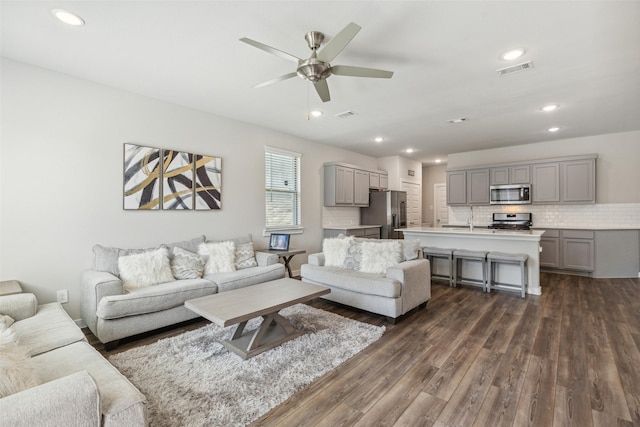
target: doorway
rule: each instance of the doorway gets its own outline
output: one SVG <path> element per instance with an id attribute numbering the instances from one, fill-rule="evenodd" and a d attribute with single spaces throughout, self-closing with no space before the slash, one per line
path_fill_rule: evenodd
<path id="1" fill-rule="evenodd" d="M 447 204 L 446 191 L 446 186 L 445 182 L 440 184 L 434 184 L 434 227 L 440 227 L 445 224 L 448 224 L 448 216 L 449 212 Z"/>

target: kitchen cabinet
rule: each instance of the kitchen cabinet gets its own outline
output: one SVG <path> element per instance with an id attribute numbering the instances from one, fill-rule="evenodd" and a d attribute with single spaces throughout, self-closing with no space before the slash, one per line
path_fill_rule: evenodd
<path id="1" fill-rule="evenodd" d="M 534 164 L 532 167 L 533 182 L 532 183 L 532 203 L 556 203 L 560 202 L 560 165 L 557 161 L 553 163 Z"/>
<path id="2" fill-rule="evenodd" d="M 376 172 L 369 172 L 369 189 L 376 189 L 383 190 L 388 188 L 388 175 Z"/>
<path id="3" fill-rule="evenodd" d="M 481 169 L 467 170 L 466 175 L 467 182 L 466 201 L 466 205 L 489 205 L 489 198 L 490 194 L 489 189 L 489 168 Z"/>
<path id="4" fill-rule="evenodd" d="M 553 269 L 578 272 L 593 272 L 595 268 L 595 247 L 594 232 L 590 230 L 546 230 L 541 237 L 540 245 L 542 249 L 540 256 L 540 266 Z"/>
<path id="5" fill-rule="evenodd" d="M 540 245 L 542 251 L 540 254 L 540 267 L 561 268 L 560 237 L 560 230 L 546 230 L 544 234 L 541 236 Z"/>
<path id="6" fill-rule="evenodd" d="M 355 226 L 351 227 L 345 226 L 347 227 L 336 227 L 324 228 L 324 237 L 336 237 L 341 234 L 347 236 L 351 236 L 365 238 L 380 239 L 380 234 L 381 226 Z"/>
<path id="7" fill-rule="evenodd" d="M 369 206 L 369 187 L 370 179 L 369 172 L 364 171 L 360 170 L 354 170 L 354 205 L 359 206 Z"/>
<path id="8" fill-rule="evenodd" d="M 454 171 L 450 172 L 446 172 L 447 185 L 446 189 L 447 197 L 447 205 L 466 205 L 466 185 L 467 187 L 466 171 Z"/>
<path id="9" fill-rule="evenodd" d="M 595 203 L 595 159 L 587 159 L 585 160 L 579 160 L 563 162 L 560 163 L 561 169 L 561 201 L 567 203 Z"/>
<path id="10" fill-rule="evenodd" d="M 490 185 L 526 184 L 530 183 L 530 165 L 521 165 L 519 166 L 507 166 L 490 168 Z"/>

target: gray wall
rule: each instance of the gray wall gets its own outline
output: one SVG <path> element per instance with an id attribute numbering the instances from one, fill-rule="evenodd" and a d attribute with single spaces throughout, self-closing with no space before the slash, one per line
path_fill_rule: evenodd
<path id="1" fill-rule="evenodd" d="M 601 135 L 579 138 L 543 142 L 502 148 L 460 153 L 448 156 L 448 167 L 453 169 L 492 164 L 595 153 L 598 157 L 596 164 L 596 203 L 640 203 L 640 145 L 640 131 Z"/>
<path id="2" fill-rule="evenodd" d="M 56 289 L 69 289 L 70 303 L 63 306 L 75 320 L 79 318 L 80 272 L 92 266 L 92 246 L 98 243 L 109 246 L 142 248 L 203 235 L 215 239 L 224 239 L 251 232 L 258 247 L 267 245 L 264 236 L 264 147 L 268 145 L 302 153 L 302 218 L 305 234 L 292 236 L 292 246 L 306 249 L 308 253 L 320 250 L 322 235 L 322 163 L 330 161 L 342 161 L 373 169 L 377 168 L 377 159 L 342 150 L 122 91 L 8 60 L 2 60 L 2 105 L 0 193 L 0 279 L 18 279 L 27 290 L 36 294 L 40 303 L 55 301 Z M 123 143 L 133 143 L 161 148 L 170 148 L 222 157 L 223 178 L 222 211 L 123 211 L 122 206 Z M 292 264 L 295 270 L 307 256 L 296 256 Z"/>

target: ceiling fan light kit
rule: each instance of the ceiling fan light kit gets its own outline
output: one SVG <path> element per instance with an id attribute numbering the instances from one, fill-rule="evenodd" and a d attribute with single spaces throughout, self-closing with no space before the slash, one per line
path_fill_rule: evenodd
<path id="1" fill-rule="evenodd" d="M 259 84 L 253 87 L 262 87 L 282 81 L 293 77 L 298 76 L 313 83 L 317 93 L 323 102 L 330 101 L 330 94 L 326 79 L 333 74 L 346 76 L 374 78 L 389 78 L 393 77 L 393 72 L 368 68 L 341 65 L 331 66 L 330 63 L 351 41 L 362 28 L 354 23 L 350 23 L 320 49 L 325 37 L 323 33 L 316 31 L 312 31 L 305 34 L 305 39 L 312 53 L 308 59 L 302 59 L 262 43 L 246 38 L 241 38 L 240 41 L 287 60 L 297 63 L 296 71 L 275 78 Z"/>

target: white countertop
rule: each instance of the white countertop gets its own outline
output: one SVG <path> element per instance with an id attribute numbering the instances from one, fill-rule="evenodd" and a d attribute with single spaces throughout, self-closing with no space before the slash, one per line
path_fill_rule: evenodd
<path id="1" fill-rule="evenodd" d="M 399 229 L 395 230 L 405 233 L 428 234 L 444 236 L 458 237 L 481 238 L 519 240 L 530 240 L 539 241 L 541 236 L 545 230 L 520 230 L 516 231 L 504 230 L 498 230 L 479 227 L 475 227 L 471 232 L 468 227 L 464 228 L 442 227 L 408 227 L 410 228 Z"/>
<path id="2" fill-rule="evenodd" d="M 593 226 L 571 225 L 561 225 L 547 226 L 534 225 L 531 230 L 589 230 L 593 231 L 620 230 L 639 230 L 640 227 L 628 226 Z M 468 228 L 468 225 L 460 224 L 459 225 L 453 224 L 442 225 L 445 228 Z M 486 225 L 474 225 L 474 230 L 478 228 L 486 228 L 489 226 L 485 224 Z"/>
<path id="3" fill-rule="evenodd" d="M 362 229 L 375 228 L 379 228 L 383 226 L 381 225 L 342 225 L 344 226 L 336 225 L 332 225 L 330 226 L 323 226 L 323 229 L 336 230 L 353 230 Z"/>

